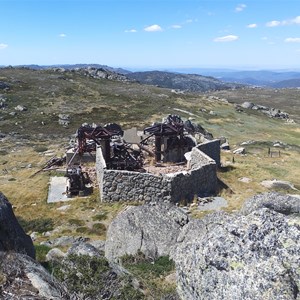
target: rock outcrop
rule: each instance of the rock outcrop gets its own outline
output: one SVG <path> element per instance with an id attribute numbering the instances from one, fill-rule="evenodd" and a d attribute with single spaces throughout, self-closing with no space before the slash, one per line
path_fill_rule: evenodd
<path id="1" fill-rule="evenodd" d="M 263 208 L 268 208 L 282 214 L 288 215 L 293 214 L 300 214 L 300 199 L 296 197 L 289 195 L 285 195 L 275 192 L 271 192 L 269 193 L 265 193 L 256 195 L 250 198 L 246 201 L 241 209 L 241 214 L 247 215 L 256 210 Z"/>
<path id="2" fill-rule="evenodd" d="M 37 299 L 41 300 L 50 299 L 52 300 L 71 299 L 65 287 L 46 271 L 42 266 L 26 255 L 10 252 L 8 253 L 0 252 L 0 299 Z"/>
<path id="3" fill-rule="evenodd" d="M 178 239 L 179 245 L 173 249 L 171 256 L 175 262 L 177 275 L 177 290 L 181 298 L 194 300 L 199 299 L 262 299 L 266 300 L 277 299 L 300 299 L 300 273 L 299 269 L 300 255 L 299 199 L 272 193 L 257 196 L 250 199 L 246 202 L 240 214 L 234 215 L 229 215 L 225 213 L 217 213 L 206 216 L 203 220 L 192 220 L 185 226 Z"/>
<path id="4" fill-rule="evenodd" d="M 26 235 L 24 231 L 18 222 L 16 218 L 12 209 L 12 206 L 4 195 L 4 194 L 0 192 L 0 251 L 12 251 L 21 253 L 26 254 L 35 259 L 35 251 L 32 240 L 31 240 L 30 236 Z"/>
<path id="5" fill-rule="evenodd" d="M 275 118 L 284 119 L 286 120 L 289 119 L 289 114 L 278 109 L 261 105 L 257 105 L 251 102 L 244 102 L 244 103 L 240 105 L 236 105 L 236 109 L 239 111 L 243 111 L 243 109 L 248 109 L 253 110 L 260 111 L 264 114 L 271 118 Z"/>
<path id="6" fill-rule="evenodd" d="M 145 254 L 146 257 L 156 258 L 160 256 L 169 255 L 170 249 L 176 242 L 177 238 L 182 227 L 188 223 L 188 217 L 182 210 L 173 205 L 166 203 L 158 204 L 138 206 L 129 206 L 123 211 L 113 220 L 108 229 L 105 247 L 105 255 L 108 260 L 112 262 L 118 262 L 118 259 L 126 254 L 133 255 L 137 254 L 139 251 Z"/>

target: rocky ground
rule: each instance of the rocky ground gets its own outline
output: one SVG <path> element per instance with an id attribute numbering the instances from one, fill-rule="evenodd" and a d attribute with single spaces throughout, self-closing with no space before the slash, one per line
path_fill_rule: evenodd
<path id="1" fill-rule="evenodd" d="M 34 255 L 33 244 L 21 228 L 16 232 L 17 224 L 7 199 L 1 193 L 0 212 L 1 236 L 0 293 L 3 299 L 158 299 L 147 285 L 133 266 L 142 261 L 149 271 L 154 266 L 153 272 L 158 272 L 158 261 L 170 256 L 175 263 L 177 294 L 174 290 L 158 297 L 162 299 L 270 299 L 299 300 L 300 278 L 299 268 L 300 258 L 300 201 L 298 197 L 288 196 L 273 192 L 257 195 L 247 200 L 240 212 L 229 214 L 222 212 L 210 214 L 202 219 L 194 219 L 187 215 L 182 209 L 170 204 L 159 204 L 132 206 L 123 211 L 111 222 L 107 234 L 106 243 L 88 243 L 85 239 L 77 240 L 69 239 L 69 246 L 63 250 L 54 247 L 55 243 L 47 245 L 53 248 L 47 253 L 47 267 L 51 266 L 55 279 L 38 263 L 33 259 Z M 161 277 L 170 282 L 170 273 L 159 273 Z M 163 269 L 172 271 L 165 262 Z M 14 245 L 11 241 L 16 239 L 20 242 Z M 8 216 L 12 221 L 7 223 Z"/>

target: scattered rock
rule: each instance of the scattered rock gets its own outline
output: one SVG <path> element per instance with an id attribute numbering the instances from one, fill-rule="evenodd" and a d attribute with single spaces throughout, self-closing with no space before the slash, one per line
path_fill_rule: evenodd
<path id="1" fill-rule="evenodd" d="M 293 190 L 297 190 L 291 182 L 280 180 L 274 179 L 272 180 L 265 180 L 261 182 L 261 186 L 262 185 L 267 188 L 272 189 L 282 189 L 287 190 L 291 189 Z"/>
<path id="2" fill-rule="evenodd" d="M 65 211 L 69 209 L 71 206 L 72 205 L 66 205 L 62 206 L 58 208 L 56 209 L 60 211 Z"/>
<path id="3" fill-rule="evenodd" d="M 46 261 L 58 262 L 63 260 L 62 259 L 67 255 L 64 252 L 57 248 L 52 248 L 46 255 Z"/>
<path id="4" fill-rule="evenodd" d="M 244 177 L 240 177 L 242 178 L 238 178 L 238 181 L 245 183 L 250 183 L 252 180 L 250 178 Z"/>
<path id="5" fill-rule="evenodd" d="M 269 117 L 274 118 L 278 118 L 286 120 L 289 119 L 289 114 L 278 109 L 261 105 L 256 104 L 249 102 L 245 102 L 241 105 L 236 105 L 236 109 L 238 109 L 238 106 L 241 110 L 243 109 L 249 109 L 256 110 L 261 112 Z"/>
<path id="6" fill-rule="evenodd" d="M 197 209 L 200 211 L 217 211 L 221 210 L 221 208 L 229 206 L 226 200 L 224 198 L 220 197 L 211 197 L 209 198 L 200 198 L 199 201 L 200 202 Z"/>
<path id="7" fill-rule="evenodd" d="M 60 283 L 52 276 L 38 263 L 29 257 L 23 254 L 9 252 L 7 253 L 0 252 L 1 269 L 1 275 L 3 274 L 6 280 L 7 284 L 1 285 L 1 299 L 46 299 L 58 300 L 71 298 L 64 285 Z"/>
<path id="8" fill-rule="evenodd" d="M 253 140 L 247 140 L 249 141 L 245 141 L 240 144 L 241 146 L 255 144 L 255 141 Z"/>
<path id="9" fill-rule="evenodd" d="M 12 206 L 4 195 L 0 191 L 0 251 L 12 251 L 16 252 L 25 253 L 31 257 L 35 259 L 35 251 L 32 240 L 31 240 L 30 236 L 26 235 L 24 231 L 18 222 L 12 210 Z"/>
<path id="10" fill-rule="evenodd" d="M 27 111 L 27 107 L 26 107 L 22 105 L 17 105 L 14 109 L 18 111 Z"/>
<path id="11" fill-rule="evenodd" d="M 269 193 L 265 193 L 256 195 L 246 200 L 241 210 L 241 214 L 247 215 L 258 209 L 263 208 L 267 208 L 275 211 L 279 213 L 287 215 L 295 213 L 300 213 L 300 198 L 289 195 L 285 195 L 275 192 L 271 192 Z"/>
<path id="12" fill-rule="evenodd" d="M 188 223 L 188 216 L 180 209 L 173 205 L 166 203 L 162 203 L 160 204 L 138 206 L 130 206 L 119 214 L 117 216 L 111 223 L 107 232 L 107 238 L 105 246 L 105 255 L 108 260 L 114 262 L 118 262 L 118 259 L 126 254 L 136 255 L 140 250 L 146 257 L 157 258 L 158 256 L 169 255 L 170 247 L 175 244 L 181 228 Z"/>
<path id="13" fill-rule="evenodd" d="M 59 125 L 66 126 L 68 126 L 70 123 L 70 115 L 66 114 L 60 114 L 58 115 L 59 119 L 58 121 Z"/>
<path id="14" fill-rule="evenodd" d="M 245 148 L 241 147 L 235 150 L 233 150 L 233 154 L 237 154 L 241 155 L 246 153 L 246 152 Z"/>
<path id="15" fill-rule="evenodd" d="M 0 90 L 9 90 L 10 88 L 9 84 L 6 83 L 2 81 L 0 81 Z"/>
<path id="16" fill-rule="evenodd" d="M 228 142 L 224 142 L 226 143 L 221 144 L 220 149 L 223 150 L 230 150 L 230 147 Z"/>
<path id="17" fill-rule="evenodd" d="M 97 250 L 102 252 L 103 251 L 104 253 L 105 249 L 105 241 L 103 240 L 96 240 L 94 241 L 89 241 L 89 244 L 95 247 Z"/>
<path id="18" fill-rule="evenodd" d="M 74 243 L 80 242 L 84 242 L 88 241 L 88 238 L 81 237 L 67 236 L 63 236 L 55 239 L 42 242 L 40 243 L 43 245 L 45 245 L 49 247 L 60 247 L 69 246 L 73 244 Z"/>
<path id="19" fill-rule="evenodd" d="M 101 255 L 100 251 L 95 247 L 88 243 L 80 242 L 76 242 L 78 243 L 74 243 L 69 250 L 68 249 L 67 255 L 75 254 L 76 255 L 86 255 L 91 257 L 95 256 L 100 257 Z"/>
<path id="20" fill-rule="evenodd" d="M 252 109 L 254 105 L 253 103 L 249 102 L 243 102 L 245 103 L 241 104 L 241 107 L 247 109 Z"/>

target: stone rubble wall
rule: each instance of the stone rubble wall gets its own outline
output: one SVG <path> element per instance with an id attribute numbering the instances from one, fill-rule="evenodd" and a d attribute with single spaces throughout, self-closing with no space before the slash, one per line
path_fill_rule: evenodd
<path id="1" fill-rule="evenodd" d="M 100 198 L 102 202 L 131 201 L 136 201 L 157 202 L 166 201 L 176 203 L 184 200 L 191 201 L 195 195 L 212 193 L 216 191 L 217 184 L 216 163 L 209 157 L 196 148 L 193 148 L 191 159 L 191 170 L 165 175 L 153 175 L 155 174 L 118 170 L 110 170 L 106 169 L 106 165 L 102 153 L 100 146 L 96 155 L 96 165 L 97 175 L 100 193 Z"/>
<path id="2" fill-rule="evenodd" d="M 197 145 L 196 147 L 201 151 L 207 155 L 215 161 L 218 167 L 222 166 L 221 165 L 220 152 L 220 140 L 218 139 L 214 139 L 216 140 L 209 140 L 203 143 Z"/>
<path id="3" fill-rule="evenodd" d="M 173 174 L 165 175 L 168 177 L 172 178 L 171 183 L 171 196 L 172 202 L 177 203 L 184 200 L 191 201 L 199 195 L 207 195 L 212 194 L 216 191 L 217 187 L 217 174 L 216 176 L 217 167 L 215 161 L 195 147 L 193 147 L 191 155 L 191 160 L 190 162 L 191 170 L 187 172 L 180 172 Z"/>
<path id="4" fill-rule="evenodd" d="M 162 176 L 157 176 L 152 174 L 129 171 L 115 170 L 104 170 L 103 180 L 102 201 L 106 202 L 125 201 L 150 201 L 157 202 L 163 200 L 161 199 L 170 201 L 171 199 L 170 195 L 171 191 L 171 183 Z"/>

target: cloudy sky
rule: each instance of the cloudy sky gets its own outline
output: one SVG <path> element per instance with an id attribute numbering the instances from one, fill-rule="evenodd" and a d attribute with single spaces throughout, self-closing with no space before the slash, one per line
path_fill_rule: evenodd
<path id="1" fill-rule="evenodd" d="M 0 0 L 0 65 L 38 64 L 43 65 L 85 63 L 97 63 L 117 67 L 140 68 L 194 67 L 234 68 L 253 69 L 300 68 L 300 9 L 299 0 L 249 0 L 245 1 L 219 0 L 96 0 Z"/>

